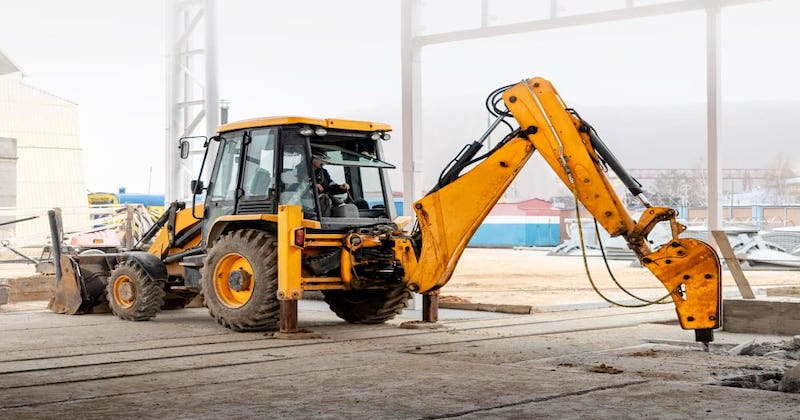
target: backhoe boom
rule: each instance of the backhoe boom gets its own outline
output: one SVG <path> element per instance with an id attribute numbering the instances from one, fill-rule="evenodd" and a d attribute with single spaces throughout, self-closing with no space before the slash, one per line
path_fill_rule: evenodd
<path id="1" fill-rule="evenodd" d="M 720 326 L 720 293 L 721 265 L 713 248 L 701 241 L 678 237 L 685 227 L 676 221 L 677 212 L 673 209 L 651 206 L 644 196 L 640 184 L 628 174 L 589 124 L 582 120 L 575 111 L 567 107 L 550 82 L 540 78 L 533 78 L 508 87 L 501 95 L 508 110 L 498 116 L 512 115 L 520 126 L 469 170 L 458 176 L 458 172 L 475 162 L 462 157 L 467 152 L 476 155 L 475 143 L 464 150 L 434 190 L 414 204 L 419 226 L 414 236 L 421 244 L 417 264 L 406 269 L 410 288 L 422 292 L 435 290 L 443 286 L 451 277 L 456 264 L 471 237 L 536 149 L 573 195 L 586 208 L 611 236 L 623 236 L 640 261 L 659 279 L 672 296 L 682 328 L 698 330 L 698 341 L 710 341 L 710 330 Z M 634 220 L 616 193 L 605 172 L 607 167 L 611 168 L 646 209 L 638 221 Z M 657 250 L 651 249 L 646 237 L 658 222 L 670 222 L 673 239 Z"/>

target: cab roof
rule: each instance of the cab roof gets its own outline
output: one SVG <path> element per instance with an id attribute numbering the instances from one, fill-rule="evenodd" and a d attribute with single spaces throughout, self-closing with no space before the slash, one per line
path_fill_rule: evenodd
<path id="1" fill-rule="evenodd" d="M 275 117 L 270 117 L 251 119 L 229 123 L 219 126 L 218 131 L 220 133 L 241 129 L 301 124 L 305 124 L 332 129 L 340 129 L 356 131 L 391 131 L 391 126 L 384 123 L 338 119 L 320 119 L 296 116 L 277 116 Z"/>

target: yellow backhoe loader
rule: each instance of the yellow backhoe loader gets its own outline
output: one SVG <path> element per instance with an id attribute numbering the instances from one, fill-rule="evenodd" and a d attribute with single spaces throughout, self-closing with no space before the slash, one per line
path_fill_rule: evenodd
<path id="1" fill-rule="evenodd" d="M 702 241 L 678 237 L 685 227 L 676 221 L 676 210 L 652 206 L 643 195 L 641 185 L 626 172 L 593 128 L 562 100 L 549 81 L 537 77 L 495 90 L 487 99 L 487 108 L 497 119 L 479 139 L 464 147 L 445 169 L 432 191 L 413 205 L 417 221 L 409 234 L 396 214 L 386 171 L 393 166 L 383 161 L 381 142 L 390 138 L 390 126 L 371 122 L 293 117 L 264 118 L 225 124 L 205 143 L 218 142 L 217 156 L 206 156 L 193 188 L 193 205 L 172 204 L 156 226 L 131 250 L 112 254 L 94 252 L 62 257 L 58 290 L 53 310 L 77 314 L 105 301 L 122 319 L 141 320 L 151 319 L 164 305 L 180 306 L 201 291 L 211 316 L 224 326 L 239 331 L 277 330 L 289 334 L 298 332 L 297 303 L 305 291 L 320 290 L 334 313 L 351 323 L 381 323 L 403 311 L 412 291 L 424 294 L 423 320 L 436 321 L 437 291 L 447 283 L 472 235 L 533 153 L 537 150 L 576 198 L 612 236 L 623 236 L 642 264 L 662 282 L 673 301 L 682 328 L 695 330 L 697 340 L 707 343 L 720 323 L 720 263 L 714 249 Z M 605 174 L 610 167 L 645 208 L 639 220 L 632 219 Z M 646 237 L 658 222 L 670 223 L 673 239 L 659 249 L 651 249 Z M 484 141 L 503 123 L 511 132 L 490 150 L 485 150 Z M 208 185 L 200 181 L 207 157 L 213 162 Z M 182 157 L 188 154 L 187 141 L 180 140 Z"/>

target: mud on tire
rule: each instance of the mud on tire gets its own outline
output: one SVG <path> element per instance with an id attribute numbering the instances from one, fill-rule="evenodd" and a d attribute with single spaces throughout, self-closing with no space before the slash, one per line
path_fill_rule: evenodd
<path id="1" fill-rule="evenodd" d="M 374 289 L 347 291 L 343 290 L 333 290 L 323 291 L 326 302 L 336 315 L 350 323 L 367 324 L 377 324 L 385 322 L 393 318 L 404 309 L 411 294 L 402 284 L 388 289 Z"/>
<path id="2" fill-rule="evenodd" d="M 154 318 L 164 303 L 165 290 L 162 282 L 152 279 L 140 265 L 133 261 L 126 261 L 119 264 L 110 274 L 106 288 L 106 295 L 110 309 L 121 319 L 135 321 L 143 321 Z"/>
<path id="3" fill-rule="evenodd" d="M 204 264 L 202 279 L 202 286 L 205 302 L 211 316 L 219 323 L 227 328 L 237 331 L 255 331 L 274 330 L 278 329 L 279 313 L 279 301 L 277 297 L 277 241 L 274 235 L 262 231 L 250 229 L 243 229 L 227 233 L 216 241 L 210 250 Z"/>

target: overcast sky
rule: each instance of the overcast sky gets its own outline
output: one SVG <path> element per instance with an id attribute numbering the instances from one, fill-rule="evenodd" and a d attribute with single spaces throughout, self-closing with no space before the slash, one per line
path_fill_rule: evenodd
<path id="1" fill-rule="evenodd" d="M 26 73 L 28 83 L 78 103 L 87 189 L 113 191 L 122 185 L 135 192 L 163 192 L 165 119 L 165 6 L 161 0 L 0 0 L 0 48 Z M 287 114 L 377 120 L 401 127 L 399 0 L 291 1 L 224 0 L 218 7 L 220 96 L 231 101 L 231 119 Z M 425 144 L 443 144 L 429 165 L 433 167 L 450 155 L 484 128 L 483 99 L 494 88 L 539 74 L 552 80 L 569 105 L 674 104 L 704 103 L 705 99 L 704 13 L 696 12 L 427 47 L 423 52 L 423 103 L 426 121 L 437 119 L 437 111 L 450 100 L 474 102 L 474 112 L 457 121 L 456 139 L 424 137 Z M 800 43 L 800 0 L 775 0 L 724 9 L 722 23 L 723 101 L 800 101 L 800 60 L 798 54 Z M 479 0 L 425 0 L 424 32 L 455 29 L 475 24 Z M 497 0 L 490 2 L 491 23 L 505 23 L 538 17 L 550 1 Z M 563 0 L 562 15 L 599 2 Z M 389 147 L 393 162 L 400 165 L 400 136 Z M 395 190 L 402 185 L 395 176 Z"/>

